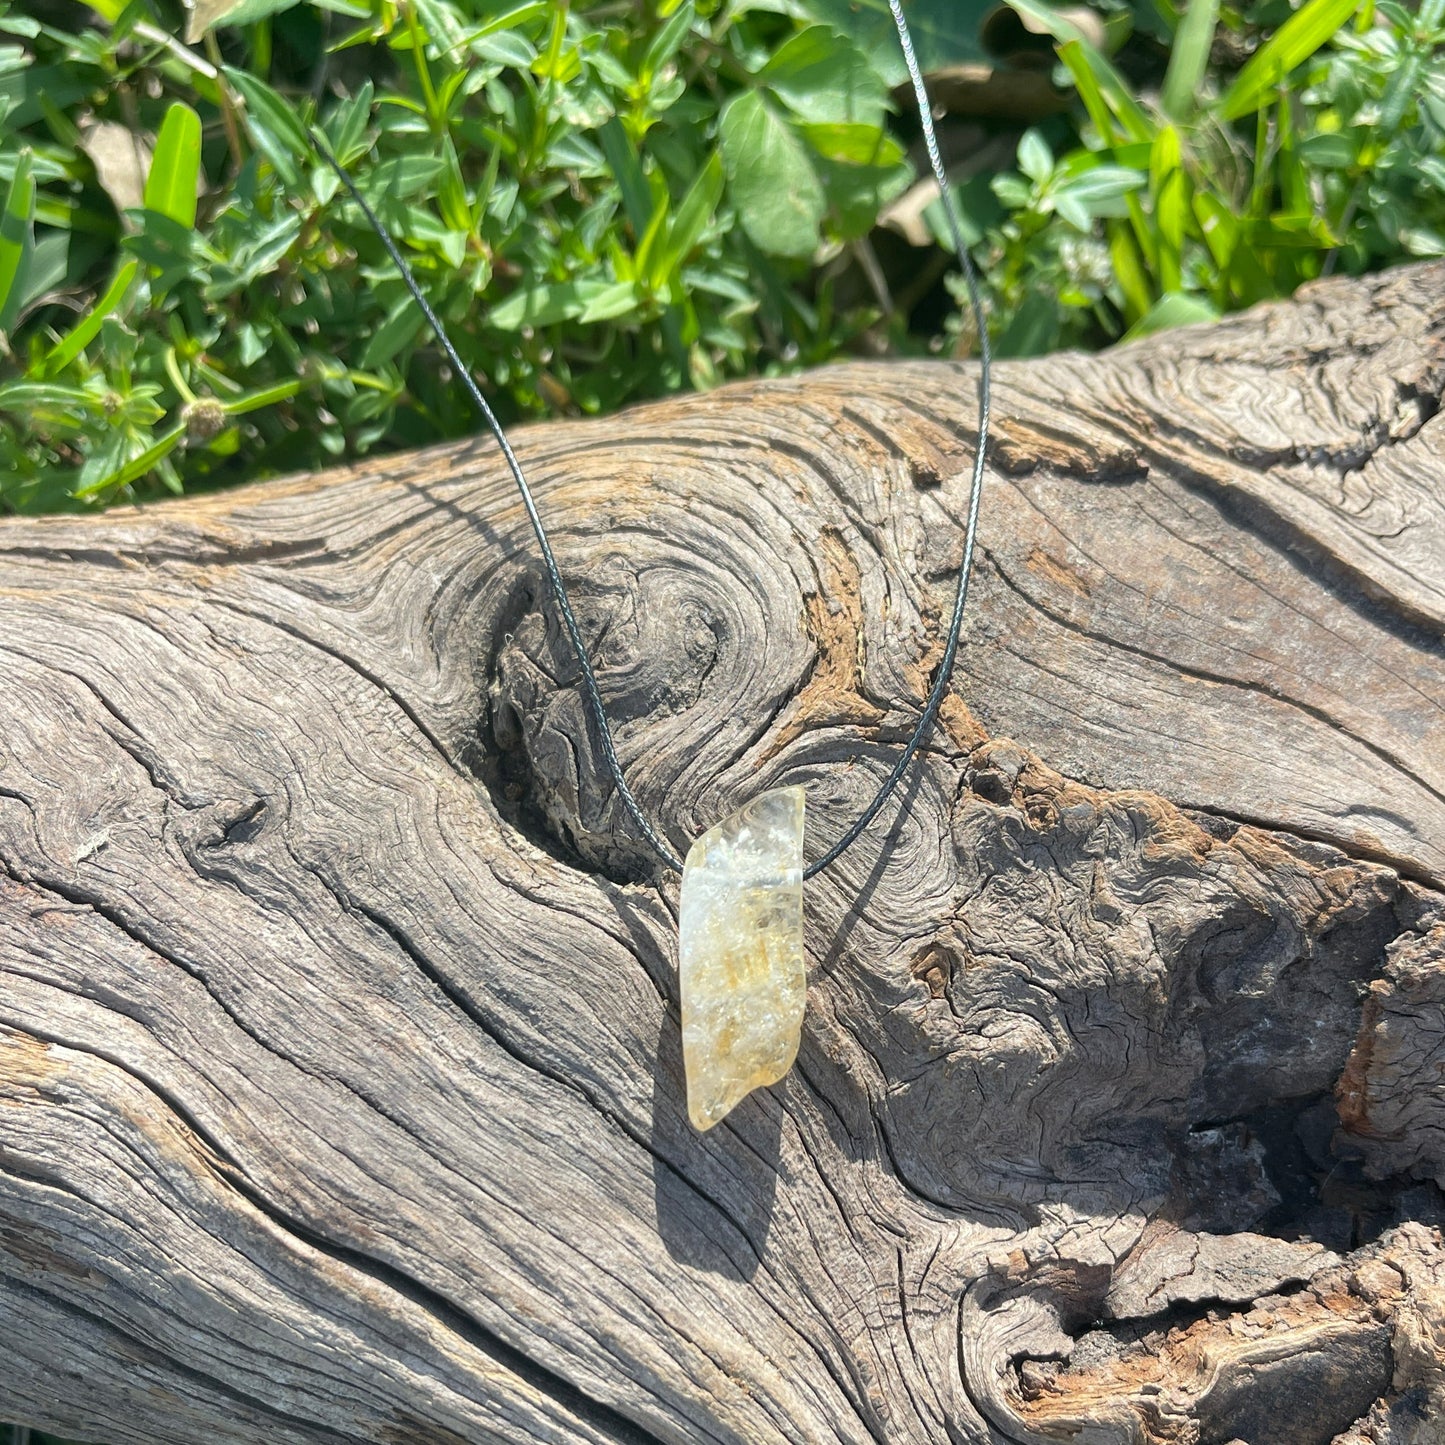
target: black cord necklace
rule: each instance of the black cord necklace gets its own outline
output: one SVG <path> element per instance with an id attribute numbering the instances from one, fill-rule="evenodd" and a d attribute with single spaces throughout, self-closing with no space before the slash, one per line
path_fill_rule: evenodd
<path id="1" fill-rule="evenodd" d="M 802 866 L 803 788 L 787 787 L 765 792 L 696 840 L 684 864 L 643 813 L 623 774 L 593 667 L 551 545 L 522 468 L 497 417 L 453 345 L 397 245 L 349 175 L 313 128 L 310 141 L 372 226 L 502 452 L 532 525 L 556 607 L 575 655 L 606 766 L 619 796 L 640 833 L 667 867 L 682 872 L 679 968 L 689 1112 L 698 1129 L 710 1128 L 753 1088 L 775 1082 L 789 1071 L 798 1047 L 807 984 L 803 959 L 801 884 L 834 862 L 862 835 L 893 793 L 936 720 L 954 665 L 966 603 L 980 507 L 990 412 L 991 352 L 979 286 L 935 135 L 926 89 L 900 0 L 889 1 L 950 235 L 964 275 L 980 350 L 978 435 L 958 582 L 942 660 L 917 723 L 887 776 L 863 812 L 822 856 Z"/>

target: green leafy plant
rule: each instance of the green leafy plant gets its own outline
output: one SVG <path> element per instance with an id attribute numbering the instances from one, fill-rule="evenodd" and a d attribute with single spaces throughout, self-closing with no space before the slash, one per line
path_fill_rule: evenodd
<path id="1" fill-rule="evenodd" d="M 892 290 L 874 249 L 880 217 L 916 178 L 893 88 L 902 77 L 884 0 L 652 0 L 625 8 L 600 0 L 196 0 L 185 40 L 171 33 L 158 0 L 100 0 L 68 29 L 0 5 L 0 509 L 81 507 L 321 466 L 331 459 L 469 433 L 476 422 L 384 251 L 306 138 L 315 123 L 403 246 L 429 297 L 504 419 L 608 411 L 640 397 L 819 363 L 857 346 L 918 351 L 972 345 L 966 321 L 925 297 L 933 262 L 904 259 Z M 1010 170 L 959 172 L 967 237 L 984 274 L 991 329 L 1003 355 L 1096 344 L 1288 294 L 1302 279 L 1445 252 L 1445 0 L 1424 0 L 1415 13 L 1389 0 L 1250 0 L 1104 0 L 1104 25 L 1089 28 L 1038 0 L 1012 0 L 1034 31 L 1049 34 L 1074 108 L 1021 131 L 990 127 L 1015 154 Z M 925 65 L 978 58 L 978 26 L 990 0 L 908 0 Z"/>
<path id="2" fill-rule="evenodd" d="M 0 389 L 0 504 L 30 510 L 83 504 L 322 464 L 327 458 L 461 434 L 475 424 L 384 251 L 309 144 L 306 125 L 317 124 L 402 245 L 469 366 L 486 381 L 503 416 L 612 409 L 634 398 L 829 358 L 880 318 L 877 299 L 856 293 L 842 302 L 818 262 L 845 255 L 913 174 L 886 122 L 892 104 L 885 80 L 849 33 L 809 17 L 666 0 L 645 9 L 461 0 L 328 0 L 322 7 L 261 0 L 194 14 L 195 49 L 167 34 L 146 0 L 100 0 L 101 24 L 72 33 L 7 13 L 0 26 L 21 41 L 0 51 L 0 180 L 9 184 L 0 237 L 0 290 L 13 367 Z M 87 130 L 117 120 L 153 140 L 137 203 L 118 201 Z"/>
<path id="3" fill-rule="evenodd" d="M 1212 72 L 1210 54 L 1225 26 L 1217 0 L 1195 0 L 1181 13 L 1163 12 L 1168 58 L 1156 88 L 1133 86 L 1070 20 L 1036 0 L 1011 0 L 1014 8 L 1054 36 L 1063 74 L 1075 89 L 1082 114 L 1051 145 L 1039 129 L 1022 136 L 1015 173 L 997 177 L 993 187 L 1008 214 L 994 231 L 990 266 L 1006 323 L 1001 340 L 1004 353 L 1029 354 L 1062 344 L 1144 333 L 1282 296 L 1337 265 L 1356 272 L 1408 256 L 1445 255 L 1445 161 L 1441 161 L 1445 109 L 1444 0 L 1426 0 L 1416 15 L 1389 0 L 1372 7 L 1357 0 L 1307 0 L 1271 32 L 1232 77 Z"/>

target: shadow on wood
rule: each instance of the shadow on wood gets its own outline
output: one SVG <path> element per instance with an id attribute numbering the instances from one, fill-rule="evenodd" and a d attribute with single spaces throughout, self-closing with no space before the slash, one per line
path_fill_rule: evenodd
<path id="1" fill-rule="evenodd" d="M 1293 302 L 1102 355 L 1003 365 L 976 586 L 953 699 L 897 810 L 807 891 L 810 1004 L 797 1069 L 703 1137 L 686 1123 L 674 979 L 677 878 L 653 873 L 605 784 L 520 508 L 491 446 L 480 442 L 143 510 L 0 525 L 0 1397 L 12 1418 L 124 1442 L 1144 1441 L 1426 1445 L 1445 1407 L 1445 573 L 1445 268 L 1314 286 Z M 887 768 L 927 689 L 957 558 L 975 411 L 971 366 L 853 365 L 518 435 L 596 658 L 629 780 L 675 848 L 762 788 L 806 783 L 813 857 L 845 826 Z"/>

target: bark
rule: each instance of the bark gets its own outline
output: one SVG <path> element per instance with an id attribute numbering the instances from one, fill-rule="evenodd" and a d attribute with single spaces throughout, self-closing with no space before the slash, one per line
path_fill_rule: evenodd
<path id="1" fill-rule="evenodd" d="M 1427 1445 L 1445 1402 L 1445 553 L 1445 268 L 1313 286 L 1292 302 L 1104 354 L 1001 365 L 980 555 L 955 692 L 897 807 L 807 891 L 809 1011 L 796 1070 L 701 1137 L 685 1121 L 674 968 L 678 880 L 648 862 L 607 786 L 521 509 L 488 441 L 139 510 L 0 525 L 0 1414 L 117 1445 L 212 1442 L 1130 1442 Z M 858 364 L 523 432 L 516 439 L 571 583 L 634 791 L 676 847 L 764 786 L 807 783 L 810 849 L 836 838 L 897 754 L 935 668 L 959 549 L 977 407 L 972 365 Z"/>

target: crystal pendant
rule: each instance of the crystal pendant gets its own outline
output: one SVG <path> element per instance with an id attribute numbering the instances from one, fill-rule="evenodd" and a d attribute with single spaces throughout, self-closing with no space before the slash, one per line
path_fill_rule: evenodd
<path id="1" fill-rule="evenodd" d="M 807 988 L 802 943 L 802 860 L 804 789 L 794 786 L 765 792 L 698 838 L 688 852 L 683 874 L 680 909 L 680 982 L 683 1046 L 690 1121 L 703 1131 L 717 1123 L 751 1090 L 779 1081 L 792 1065 L 798 1049 Z"/>

